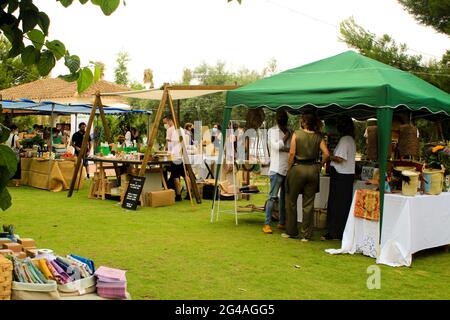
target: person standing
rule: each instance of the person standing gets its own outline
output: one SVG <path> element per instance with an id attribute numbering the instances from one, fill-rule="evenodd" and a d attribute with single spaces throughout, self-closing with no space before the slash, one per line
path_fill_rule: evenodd
<path id="1" fill-rule="evenodd" d="M 320 131 L 320 123 L 314 112 L 306 112 L 302 115 L 301 128 L 293 132 L 288 160 L 288 166 L 286 198 L 286 232 L 281 236 L 293 238 L 299 236 L 301 240 L 305 242 L 312 238 L 313 226 L 314 205 L 315 195 L 319 189 L 319 181 L 320 170 L 329 157 L 329 152 Z M 297 221 L 297 201 L 299 194 L 303 195 L 302 203 L 303 217 L 302 222 L 299 229 Z M 319 151 L 322 151 L 322 157 L 321 162 L 319 162 Z"/>
<path id="2" fill-rule="evenodd" d="M 10 128 L 10 134 L 5 144 L 6 145 L 12 149 L 16 155 L 17 164 L 17 168 L 15 173 L 13 177 L 11 179 L 15 181 L 15 186 L 18 187 L 20 186 L 21 174 L 20 152 L 21 144 L 20 146 L 18 132 L 19 134 L 18 128 L 17 126 L 13 124 Z"/>
<path id="3" fill-rule="evenodd" d="M 343 234 L 347 220 L 352 201 L 355 170 L 355 166 L 356 146 L 354 138 L 354 132 L 355 130 L 353 120 L 348 116 L 343 116 L 338 119 L 337 128 L 338 132 L 341 136 L 332 156 L 331 157 L 330 180 L 330 188 L 328 200 L 327 219 L 327 231 L 325 235 L 321 237 L 321 240 L 342 239 Z"/>
<path id="4" fill-rule="evenodd" d="M 270 165 L 269 169 L 270 183 L 270 189 L 269 198 L 266 203 L 265 214 L 265 221 L 262 229 L 264 233 L 269 234 L 273 232 L 270 226 L 273 208 L 275 201 L 279 198 L 279 220 L 278 229 L 283 230 L 285 229 L 286 212 L 285 207 L 285 180 L 288 168 L 288 153 L 289 149 L 286 144 L 292 136 L 288 128 L 288 116 L 286 111 L 282 110 L 277 111 L 276 117 L 277 125 L 276 125 L 268 130 L 268 140 L 270 155 Z M 277 197 L 280 192 L 280 198 Z"/>
<path id="5" fill-rule="evenodd" d="M 169 188 L 174 189 L 176 194 L 175 201 L 182 201 L 182 188 L 180 178 L 183 177 L 186 181 L 188 183 L 186 178 L 182 161 L 181 144 L 179 140 L 179 133 L 175 127 L 173 119 L 171 115 L 166 115 L 163 119 L 164 126 L 166 130 L 166 148 L 171 156 L 172 163 L 169 169 L 170 173 L 170 177 L 167 184 Z M 184 134 L 181 132 L 184 130 L 180 130 L 180 134 L 183 134 L 183 141 L 184 139 Z"/>
<path id="6" fill-rule="evenodd" d="M 72 141 L 71 144 L 72 146 L 75 150 L 75 155 L 78 157 L 80 153 L 84 137 L 86 133 L 86 123 L 82 122 L 81 122 L 78 127 L 79 127 L 79 131 L 75 132 L 72 137 Z M 90 176 L 89 173 L 88 162 L 86 158 L 84 156 L 83 159 L 83 165 L 84 165 L 86 169 L 87 176 L 88 180 Z M 91 137 L 89 136 L 87 147 L 86 151 L 85 156 L 90 152 Z"/>
<path id="7" fill-rule="evenodd" d="M 133 145 L 132 138 L 132 134 L 129 126 L 127 125 L 125 128 L 125 147 L 132 147 Z"/>

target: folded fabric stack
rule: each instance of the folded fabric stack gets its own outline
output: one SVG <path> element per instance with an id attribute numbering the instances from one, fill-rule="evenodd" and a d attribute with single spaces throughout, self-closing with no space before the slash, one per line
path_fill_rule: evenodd
<path id="1" fill-rule="evenodd" d="M 105 267 L 101 266 L 95 273 L 97 280 L 97 294 L 103 298 L 116 299 L 127 299 L 127 281 L 125 275 L 126 271 L 122 270 Z"/>
<path id="2" fill-rule="evenodd" d="M 74 255 L 67 255 L 66 257 L 54 256 L 52 254 L 48 254 L 35 259 L 28 258 L 21 260 L 16 257 L 11 256 L 14 266 L 14 275 L 15 281 L 29 283 L 41 284 L 48 283 L 48 280 L 54 280 L 60 285 L 87 278 L 92 277 L 95 271 L 94 263 L 90 260 Z"/>
<path id="3" fill-rule="evenodd" d="M 25 258 L 23 261 L 14 256 L 7 256 L 13 262 L 13 266 L 14 280 L 15 281 L 26 283 L 43 284 L 47 284 L 48 280 L 38 267 L 32 262 L 30 258 Z"/>

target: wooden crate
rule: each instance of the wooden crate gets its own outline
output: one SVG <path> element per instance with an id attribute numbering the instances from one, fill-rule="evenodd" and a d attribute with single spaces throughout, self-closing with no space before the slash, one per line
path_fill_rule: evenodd
<path id="1" fill-rule="evenodd" d="M 13 267 L 12 262 L 8 259 L 0 255 L 0 300 L 10 300 L 11 296 L 12 279 L 13 273 Z"/>

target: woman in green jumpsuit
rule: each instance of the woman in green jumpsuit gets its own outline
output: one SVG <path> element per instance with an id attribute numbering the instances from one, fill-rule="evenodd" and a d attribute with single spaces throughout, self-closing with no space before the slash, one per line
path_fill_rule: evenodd
<path id="1" fill-rule="evenodd" d="M 319 176 L 321 168 L 329 158 L 329 152 L 320 132 L 321 125 L 319 120 L 313 112 L 306 112 L 302 115 L 301 128 L 293 133 L 288 163 L 286 203 L 286 234 L 282 234 L 283 237 L 289 237 L 294 238 L 298 236 L 303 241 L 307 241 L 312 237 L 315 194 L 319 191 Z M 299 226 L 297 222 L 297 197 L 302 193 L 303 215 L 302 223 Z M 319 159 L 319 150 L 322 151 L 322 160 Z"/>

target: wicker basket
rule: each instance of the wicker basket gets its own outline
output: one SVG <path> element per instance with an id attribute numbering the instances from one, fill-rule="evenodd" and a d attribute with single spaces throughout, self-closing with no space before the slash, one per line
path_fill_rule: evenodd
<path id="1" fill-rule="evenodd" d="M 412 125 L 401 125 L 400 128 L 399 140 L 398 145 L 398 149 L 401 156 L 410 156 L 417 157 L 419 152 L 419 140 L 417 136 L 417 128 Z"/>
<path id="2" fill-rule="evenodd" d="M 11 261 L 1 255 L 0 256 L 0 300 L 10 300 L 11 296 L 12 278 L 13 266 Z"/>

